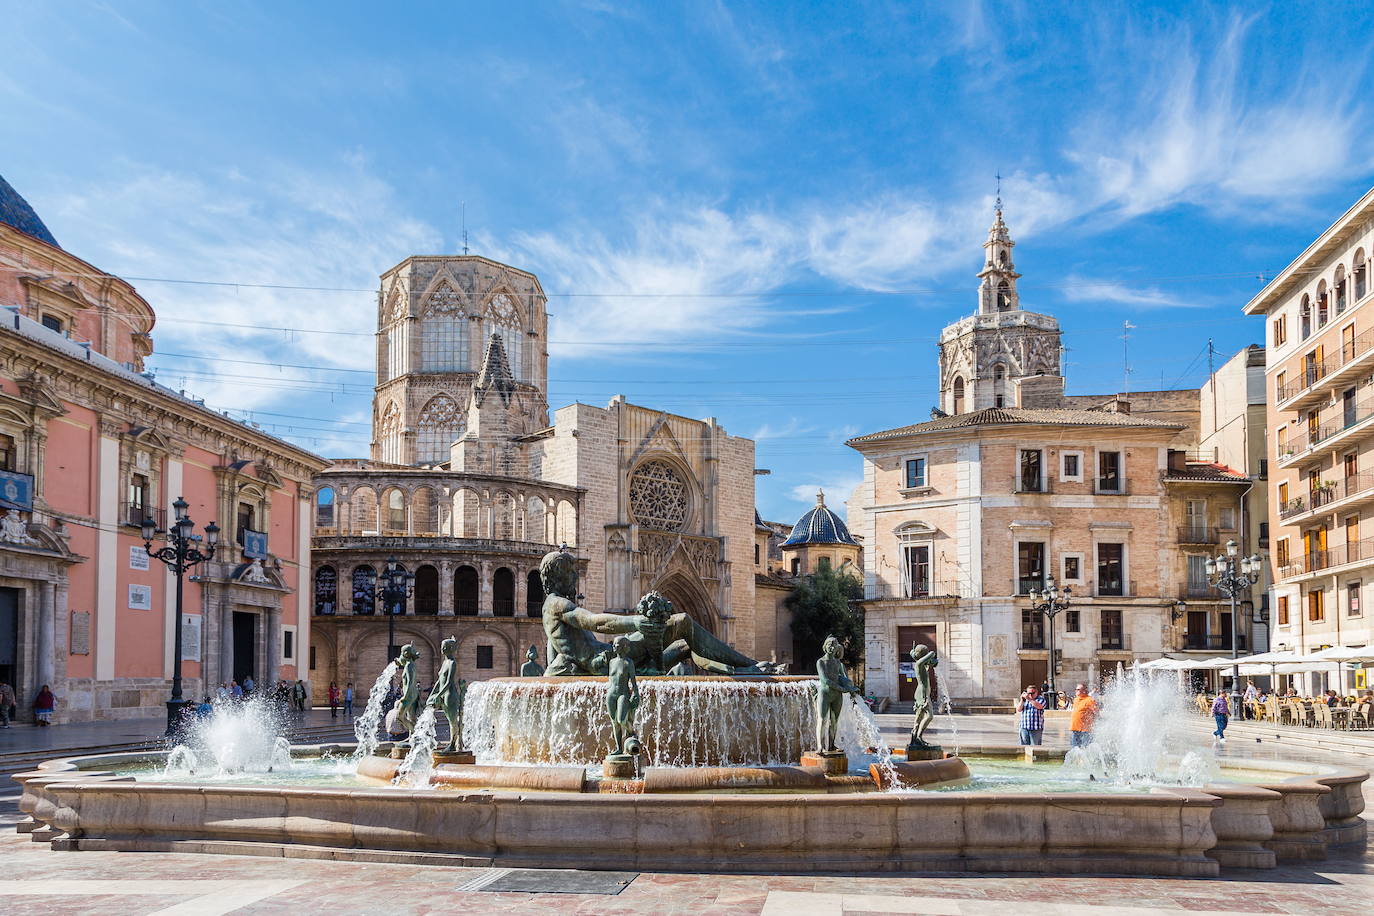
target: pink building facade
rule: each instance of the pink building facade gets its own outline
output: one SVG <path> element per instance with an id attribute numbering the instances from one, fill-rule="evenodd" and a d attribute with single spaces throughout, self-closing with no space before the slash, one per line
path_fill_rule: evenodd
<path id="1" fill-rule="evenodd" d="M 215 560 L 195 570 L 184 585 L 182 650 L 185 696 L 196 700 L 223 680 L 307 679 L 310 616 L 297 597 L 308 592 L 311 478 L 328 464 L 321 458 L 227 417 L 154 382 L 143 373 L 143 359 L 152 352 L 153 308 L 128 284 L 64 251 L 24 201 L 0 178 L 0 678 L 14 685 L 24 720 L 41 685 L 50 685 L 58 700 L 54 722 L 161 716 L 174 661 L 175 579 L 160 563 L 147 557 L 138 524 L 147 515 L 165 525 L 172 501 L 183 495 L 198 531 L 213 520 L 224 530 Z"/>

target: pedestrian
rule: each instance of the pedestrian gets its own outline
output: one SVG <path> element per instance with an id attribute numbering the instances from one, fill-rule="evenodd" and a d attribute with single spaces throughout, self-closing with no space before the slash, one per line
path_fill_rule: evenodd
<path id="1" fill-rule="evenodd" d="M 196 709 L 196 713 L 199 718 L 210 718 L 213 714 L 213 707 L 211 702 L 211 698 L 207 695 L 203 699 Z"/>
<path id="2" fill-rule="evenodd" d="M 15 696 L 14 691 L 10 684 L 0 681 L 0 728 L 7 729 L 11 727 L 10 722 L 10 711 L 15 701 Z"/>
<path id="3" fill-rule="evenodd" d="M 353 717 L 354 689 L 352 682 L 348 682 L 343 695 L 344 711 L 345 717 L 352 721 Z"/>
<path id="4" fill-rule="evenodd" d="M 1340 705 L 1340 699 L 1335 690 L 1328 689 L 1324 698 L 1323 697 L 1325 704 L 1329 707 L 1336 707 Z"/>
<path id="5" fill-rule="evenodd" d="M 298 679 L 292 689 L 297 713 L 303 715 L 306 708 L 306 704 L 307 692 L 302 680 Z"/>
<path id="6" fill-rule="evenodd" d="M 243 694 L 246 696 L 251 695 L 256 686 L 253 678 L 250 673 L 245 679 L 242 686 Z"/>
<path id="7" fill-rule="evenodd" d="M 227 683 L 222 682 L 217 689 L 216 695 L 218 700 L 223 701 L 229 699 L 230 693 Z"/>
<path id="8" fill-rule="evenodd" d="M 236 680 L 232 680 L 230 689 L 232 698 L 236 700 L 241 700 L 244 696 L 244 692 L 242 687 Z"/>
<path id="9" fill-rule="evenodd" d="M 1247 686 L 1244 693 L 1241 714 L 1243 719 L 1249 719 L 1253 718 L 1253 705 L 1259 698 L 1259 691 L 1252 680 L 1247 680 Z"/>
<path id="10" fill-rule="evenodd" d="M 1100 705 L 1090 696 L 1086 684 L 1080 683 L 1076 685 L 1070 721 L 1070 747 L 1085 747 L 1092 743 L 1092 727 Z"/>
<path id="11" fill-rule="evenodd" d="M 35 699 L 34 708 L 36 724 L 45 727 L 50 725 L 50 719 L 55 707 L 55 698 L 48 685 L 44 684 Z"/>
<path id="12" fill-rule="evenodd" d="M 1024 746 L 1041 746 L 1044 723 L 1045 700 L 1040 694 L 1039 689 L 1033 685 L 1028 685 L 1016 702 L 1016 710 L 1019 714 L 1019 743 Z"/>
<path id="13" fill-rule="evenodd" d="M 336 682 L 331 681 L 328 690 L 328 700 L 331 711 L 331 719 L 336 719 L 338 714 L 340 699 L 340 692 Z"/>
<path id="14" fill-rule="evenodd" d="M 1229 722 L 1230 715 L 1229 702 L 1225 691 L 1219 689 L 1211 706 L 1211 710 L 1217 727 L 1213 733 L 1219 743 L 1224 745 L 1225 739 L 1225 730 Z"/>

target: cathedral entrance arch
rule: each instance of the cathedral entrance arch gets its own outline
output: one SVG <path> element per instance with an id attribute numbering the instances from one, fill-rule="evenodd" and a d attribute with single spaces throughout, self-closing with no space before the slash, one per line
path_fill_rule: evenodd
<path id="1" fill-rule="evenodd" d="M 719 637 L 723 636 L 718 612 L 715 603 L 700 582 L 692 574 L 679 571 L 668 573 L 654 588 L 672 603 L 675 612 L 684 612 L 713 635 Z"/>

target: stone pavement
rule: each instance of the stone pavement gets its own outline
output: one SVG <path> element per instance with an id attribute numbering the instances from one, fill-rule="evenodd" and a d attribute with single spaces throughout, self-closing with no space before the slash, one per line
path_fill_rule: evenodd
<path id="1" fill-rule="evenodd" d="M 619 894 L 586 893 L 588 881 L 619 889 L 614 877 L 583 873 L 575 894 L 567 873 L 159 853 L 55 852 L 6 826 L 19 818 L 12 801 L 0 802 L 0 861 L 6 863 L 0 883 L 0 911 L 52 914 L 283 914 L 496 914 L 651 914 L 655 916 L 882 916 L 888 914 L 997 914 L 1001 916 L 1094 916 L 1205 913 L 1357 914 L 1374 908 L 1374 854 L 1345 852 L 1322 862 L 1258 872 L 1234 871 L 1212 880 L 1145 877 L 942 876 L 767 876 L 631 873 Z M 954 728 L 964 744 L 1006 743 L 1013 730 L 1010 716 L 940 718 L 929 735 L 952 747 Z M 1223 754 L 1237 759 L 1276 755 L 1263 743 L 1232 741 Z M 888 740 L 904 740 L 910 716 L 878 717 Z M 547 894 L 502 890 L 512 877 L 549 886 Z M 1314 749 L 1309 758 L 1366 767 L 1367 758 L 1342 758 Z M 1066 724 L 1050 720 L 1046 743 L 1063 744 Z M 1199 717 L 1196 725 L 1201 739 L 1211 727 Z M 1296 757 L 1289 746 L 1279 756 Z"/>

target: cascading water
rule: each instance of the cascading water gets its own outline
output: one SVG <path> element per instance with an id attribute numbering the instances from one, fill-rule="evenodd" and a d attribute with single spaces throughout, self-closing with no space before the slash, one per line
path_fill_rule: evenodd
<path id="1" fill-rule="evenodd" d="M 426 787 L 434 769 L 433 753 L 437 744 L 436 725 L 436 709 L 428 705 L 420 714 L 410 735 L 411 747 L 397 771 L 393 783 L 413 788 Z"/>
<path id="2" fill-rule="evenodd" d="M 754 680 L 697 678 L 639 678 L 641 698 L 634 725 L 644 748 L 645 766 L 746 766 L 795 764 L 815 740 L 816 679 L 809 678 Z M 469 686 L 465 702 L 464 741 L 482 764 L 518 763 L 525 764 L 587 765 L 600 763 L 613 744 L 605 708 L 606 682 L 599 678 L 526 679 L 480 681 Z M 846 702 L 836 738 L 853 759 L 864 753 L 867 747 L 884 747 L 882 736 L 870 713 Z"/>
<path id="3" fill-rule="evenodd" d="M 952 715 L 952 694 L 950 690 L 943 669 L 936 667 L 932 669 L 935 675 L 937 690 L 933 711 L 943 714 L 946 718 L 945 723 L 948 727 L 951 735 L 954 755 L 958 756 L 960 751 L 960 741 L 956 721 Z"/>
<path id="4" fill-rule="evenodd" d="M 354 721 L 354 729 L 357 745 L 353 756 L 356 760 L 371 755 L 379 745 L 378 731 L 385 711 L 383 707 L 398 668 L 393 660 L 388 664 L 377 678 L 369 692 L 367 703 L 362 714 Z"/>
<path id="5" fill-rule="evenodd" d="M 1064 767 L 1124 785 L 1154 784 L 1203 785 L 1218 778 L 1219 767 L 1215 752 L 1199 744 L 1188 728 L 1193 720 L 1192 700 L 1172 678 L 1152 678 L 1149 672 L 1134 670 L 1122 672 L 1108 682 L 1100 700 L 1101 710 L 1092 729 L 1093 743 L 1085 748 L 1072 748 L 1065 757 Z"/>
<path id="6" fill-rule="evenodd" d="M 281 734 L 284 729 L 275 704 L 265 699 L 256 697 L 240 702 L 219 702 L 209 717 L 196 719 L 185 735 L 185 740 L 169 752 L 165 773 L 169 775 L 266 773 L 291 767 L 290 742 Z"/>
<path id="7" fill-rule="evenodd" d="M 892 765 L 892 753 L 870 708 L 861 699 L 852 696 L 843 708 L 837 728 L 837 743 L 846 753 L 853 765 L 871 756 L 876 756 L 875 762 L 885 774 L 887 784 L 896 785 L 899 781 Z"/>

